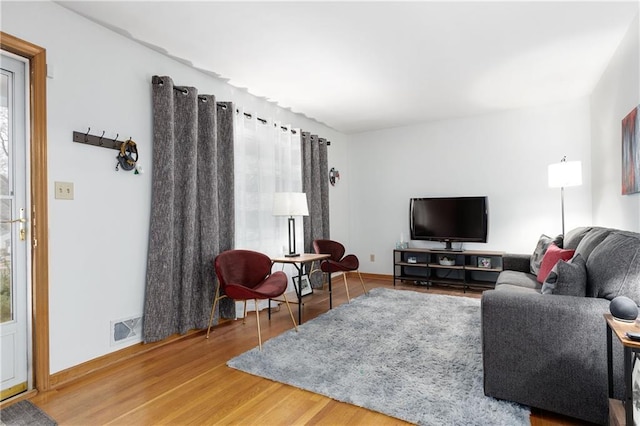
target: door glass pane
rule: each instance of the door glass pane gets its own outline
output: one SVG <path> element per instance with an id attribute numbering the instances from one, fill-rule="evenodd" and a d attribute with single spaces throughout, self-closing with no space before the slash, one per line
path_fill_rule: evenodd
<path id="1" fill-rule="evenodd" d="M 10 151 L 9 134 L 9 100 L 10 95 L 9 90 L 9 77 L 3 73 L 0 76 L 0 195 L 10 195 L 9 181 L 9 155 Z"/>
<path id="2" fill-rule="evenodd" d="M 12 226 L 8 223 L 1 223 L 0 226 L 0 323 L 14 320 L 13 319 L 12 275 L 11 246 L 11 236 Z M 2 199 L 0 203 L 0 218 L 2 222 L 9 221 L 11 217 L 11 199 Z"/>
<path id="3" fill-rule="evenodd" d="M 11 253 L 12 226 L 9 222 L 12 215 L 12 203 L 9 173 L 9 149 L 10 145 L 9 136 L 9 76 L 0 73 L 0 222 L 0 266 L 0 323 L 13 320 L 12 264 Z"/>

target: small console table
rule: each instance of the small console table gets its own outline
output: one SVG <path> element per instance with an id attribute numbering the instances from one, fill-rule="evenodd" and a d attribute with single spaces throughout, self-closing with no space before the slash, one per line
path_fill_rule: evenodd
<path id="1" fill-rule="evenodd" d="M 406 281 L 411 281 L 415 283 L 436 284 L 448 284 L 464 286 L 465 291 L 469 286 L 494 288 L 498 274 L 503 270 L 503 258 L 504 252 L 494 251 L 480 251 L 472 250 L 458 251 L 431 249 L 408 248 L 393 250 L 394 273 L 393 277 L 395 286 L 397 280 Z"/>

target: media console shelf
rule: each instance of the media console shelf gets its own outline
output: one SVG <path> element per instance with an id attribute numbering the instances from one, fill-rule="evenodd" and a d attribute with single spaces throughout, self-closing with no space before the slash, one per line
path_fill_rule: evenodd
<path id="1" fill-rule="evenodd" d="M 394 272 L 393 278 L 395 287 L 397 280 L 406 281 L 427 285 L 438 284 L 458 285 L 463 286 L 465 290 L 470 287 L 481 287 L 494 288 L 498 274 L 503 270 L 503 258 L 504 252 L 475 250 L 455 251 L 432 249 L 408 248 L 406 249 L 397 249 L 393 250 Z"/>

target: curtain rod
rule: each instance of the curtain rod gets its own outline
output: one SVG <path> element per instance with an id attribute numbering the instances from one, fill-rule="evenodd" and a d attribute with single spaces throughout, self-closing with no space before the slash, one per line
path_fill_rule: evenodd
<path id="1" fill-rule="evenodd" d="M 187 88 L 179 86 L 174 86 L 173 89 L 178 91 L 186 95 L 187 94 L 189 93 Z M 227 107 L 223 102 L 216 102 L 216 105 L 226 111 Z M 198 99 L 204 102 L 207 102 L 207 97 L 202 95 L 198 95 Z"/>
<path id="2" fill-rule="evenodd" d="M 267 124 L 268 120 L 258 117 L 255 118 L 263 124 Z M 250 119 L 253 117 L 251 113 L 243 112 L 243 114 L 246 118 Z M 281 130 L 285 131 L 290 130 L 285 126 L 280 126 Z M 293 134 L 297 134 L 297 131 L 294 129 L 290 129 L 291 133 Z M 236 109 L 236 113 L 240 113 L 240 109 Z M 274 121 L 274 127 L 277 127 L 277 125 Z"/>
<path id="3" fill-rule="evenodd" d="M 187 88 L 182 86 L 173 86 L 173 89 L 178 91 L 184 94 L 188 94 L 189 92 Z M 163 81 L 158 77 L 154 76 L 152 81 L 153 83 L 163 85 Z M 216 105 L 224 110 L 228 109 L 227 108 L 226 104 L 222 102 L 216 102 Z M 268 120 L 258 117 L 255 118 L 263 124 L 267 124 Z M 198 95 L 198 99 L 199 99 L 205 102 L 208 100 L 205 96 Z M 250 119 L 253 116 L 249 113 L 243 112 L 244 116 Z M 281 130 L 285 131 L 288 130 L 286 126 L 280 126 Z M 294 129 L 290 129 L 292 134 L 297 134 L 297 131 Z M 326 141 L 328 147 L 331 143 L 330 141 Z M 240 113 L 239 109 L 236 109 L 236 113 Z M 274 127 L 278 127 L 276 123 L 274 123 Z"/>

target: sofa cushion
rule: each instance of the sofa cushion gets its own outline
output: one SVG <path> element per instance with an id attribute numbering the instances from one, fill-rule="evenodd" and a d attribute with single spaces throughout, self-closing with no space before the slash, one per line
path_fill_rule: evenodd
<path id="1" fill-rule="evenodd" d="M 564 249 L 571 249 L 576 250 L 579 243 L 584 237 L 593 227 L 579 227 L 574 229 L 573 229 L 566 233 L 564 237 L 563 246 Z"/>
<path id="2" fill-rule="evenodd" d="M 599 244 L 611 233 L 615 230 L 607 228 L 598 228 L 594 227 L 587 232 L 578 245 L 575 250 L 577 254 L 581 255 L 585 261 L 587 261 L 591 253 L 596 247 Z"/>
<path id="3" fill-rule="evenodd" d="M 587 296 L 604 298 L 611 300 L 617 296 L 626 296 L 632 299 L 636 304 L 640 304 L 640 234 L 616 231 L 611 233 L 593 250 L 586 263 L 587 269 Z"/>
<path id="4" fill-rule="evenodd" d="M 508 270 L 503 270 L 499 275 L 496 282 L 496 288 L 502 285 L 511 285 L 526 288 L 533 289 L 539 292 L 541 285 L 536 279 L 536 276 L 528 273 Z"/>
<path id="5" fill-rule="evenodd" d="M 548 248 L 543 258 L 542 262 L 537 278 L 538 282 L 543 283 L 546 279 L 549 274 L 558 261 L 563 260 L 568 260 L 572 258 L 575 252 L 574 250 L 565 250 L 561 249 L 557 246 L 555 244 L 551 244 Z"/>
<path id="6" fill-rule="evenodd" d="M 502 285 L 497 285 L 495 288 L 496 291 L 505 291 L 521 293 L 525 293 L 540 294 L 539 290 L 532 288 L 509 284 L 500 284 Z"/>
<path id="7" fill-rule="evenodd" d="M 541 291 L 542 294 L 550 294 L 583 297 L 586 295 L 587 278 L 586 264 L 584 259 L 580 254 L 576 254 L 570 261 L 559 261 L 551 271 L 543 284 Z"/>
<path id="8" fill-rule="evenodd" d="M 544 234 L 542 234 L 539 239 L 535 249 L 530 259 L 530 270 L 531 274 L 536 275 L 539 273 L 540 267 L 545 253 L 547 249 L 551 244 L 555 244 L 559 247 L 562 247 L 563 240 L 561 235 L 557 236 L 556 238 L 552 238 Z"/>

